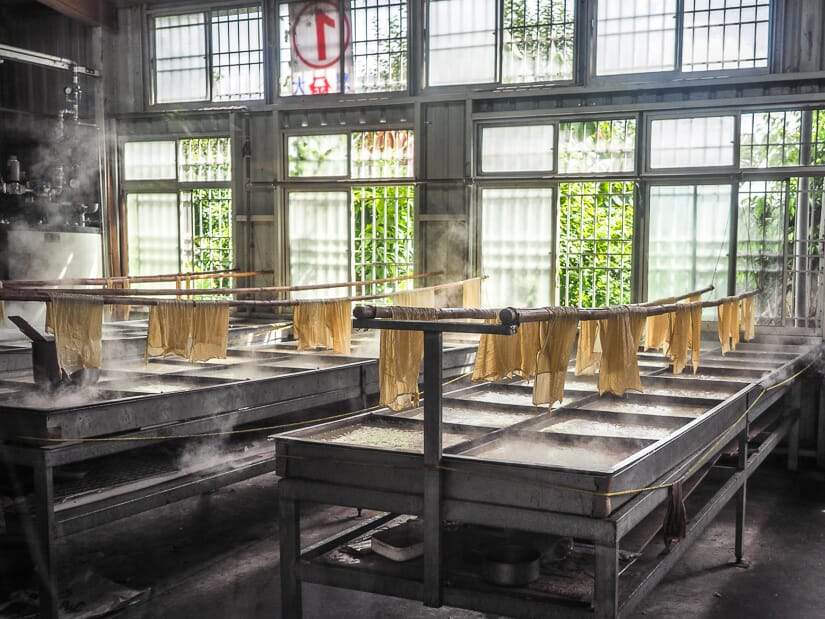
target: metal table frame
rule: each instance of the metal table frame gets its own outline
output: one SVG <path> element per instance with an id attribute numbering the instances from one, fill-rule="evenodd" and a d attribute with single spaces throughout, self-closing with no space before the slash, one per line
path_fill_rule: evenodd
<path id="1" fill-rule="evenodd" d="M 305 581 L 421 600 L 426 606 L 437 607 L 443 604 L 487 612 L 525 616 L 547 616 L 549 604 L 502 592 L 468 590 L 444 584 L 442 522 L 446 520 L 587 539 L 594 543 L 594 594 L 591 608 L 552 604 L 554 616 L 617 617 L 627 615 L 652 588 L 659 582 L 734 495 L 737 500 L 735 555 L 740 562 L 744 553 L 744 532 L 747 479 L 784 437 L 789 437 L 789 466 L 795 468 L 798 454 L 799 393 L 798 382 L 759 396 L 756 390 L 749 391 L 747 405 L 750 409 L 731 430 L 730 439 L 737 443 L 737 468 L 690 521 L 686 537 L 652 566 L 647 575 L 621 590 L 620 586 L 619 553 L 621 540 L 667 499 L 668 490 L 664 488 L 638 494 L 605 518 L 509 506 L 503 501 L 496 505 L 445 497 L 441 437 L 442 380 L 441 353 L 443 332 L 458 331 L 510 334 L 513 327 L 409 321 L 356 319 L 356 327 L 423 330 L 424 341 L 424 414 L 423 493 L 403 488 L 396 491 L 370 489 L 368 482 L 331 483 L 293 478 L 286 474 L 288 454 L 279 455 L 279 468 L 285 476 L 279 483 L 281 596 L 283 617 L 302 617 L 301 582 Z M 374 527 L 372 521 L 302 551 L 300 544 L 300 502 L 307 501 L 424 516 L 423 578 L 419 581 L 373 574 L 369 580 L 351 569 L 312 562 L 315 558 Z M 755 451 L 749 451 L 750 424 L 773 406 L 781 407 L 781 420 Z M 671 470 L 655 484 L 666 484 L 682 477 L 695 464 L 692 456 Z M 725 448 L 726 441 L 704 455 L 715 456 Z"/>
<path id="2" fill-rule="evenodd" d="M 0 428 L 0 436 L 7 435 L 0 443 L 0 463 L 31 469 L 34 482 L 33 502 L 35 523 L 23 517 L 23 532 L 33 557 L 38 580 L 41 618 L 56 619 L 59 613 L 55 546 L 58 538 L 67 535 L 271 472 L 277 468 L 275 454 L 230 470 L 190 477 L 128 494 L 116 500 L 70 509 L 61 516 L 55 509 L 54 468 L 161 443 L 167 439 L 146 440 L 154 436 L 172 437 L 223 431 L 340 402 L 351 402 L 350 409 L 364 408 L 377 391 L 377 359 L 361 358 L 344 364 L 345 375 L 325 383 L 324 371 L 342 370 L 340 366 L 303 371 L 270 379 L 227 383 L 227 387 L 253 390 L 246 399 L 255 405 L 249 406 L 221 397 L 204 395 L 210 389 L 175 392 L 161 397 L 174 405 L 157 406 L 159 395 L 129 398 L 98 408 L 101 429 L 95 435 L 116 433 L 116 441 L 69 442 L 43 445 L 9 440 L 23 431 L 49 432 L 50 424 L 42 419 L 29 424 Z M 458 346 L 446 352 L 451 374 L 462 374 L 472 359 L 468 347 Z M 57 411 L 52 419 L 65 422 L 66 430 L 79 432 L 90 424 L 81 420 L 84 406 L 73 410 Z M 185 411 L 194 404 L 201 414 L 193 419 Z M 161 415 L 162 425 L 150 425 Z M 304 354 L 284 352 L 284 357 Z"/>

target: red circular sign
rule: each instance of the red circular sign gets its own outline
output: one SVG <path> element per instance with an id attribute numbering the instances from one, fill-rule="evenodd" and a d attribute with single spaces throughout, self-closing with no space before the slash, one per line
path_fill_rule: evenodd
<path id="1" fill-rule="evenodd" d="M 297 15 L 291 29 L 292 39 L 292 45 L 296 55 L 302 63 L 312 68 L 321 69 L 329 67 L 339 62 L 343 50 L 347 49 L 350 43 L 350 23 L 348 17 L 344 13 L 344 44 L 340 45 L 339 36 L 327 42 L 327 33 L 332 32 L 339 35 L 340 31 L 338 4 L 327 1 L 307 2 Z"/>

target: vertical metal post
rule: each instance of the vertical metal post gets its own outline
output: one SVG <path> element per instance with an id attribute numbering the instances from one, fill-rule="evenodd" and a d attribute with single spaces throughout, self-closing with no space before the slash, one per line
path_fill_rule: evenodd
<path id="1" fill-rule="evenodd" d="M 735 543 L 735 555 L 736 563 L 741 563 L 744 555 L 744 536 L 746 513 L 746 495 L 747 477 L 744 478 L 741 488 L 737 491 L 736 498 L 736 520 Z M 738 439 L 738 452 L 737 471 L 744 471 L 747 465 L 748 453 L 748 444 L 749 420 L 746 418 L 745 426 Z"/>
<path id="2" fill-rule="evenodd" d="M 818 393 L 817 428 L 816 453 L 816 458 L 817 466 L 821 467 L 825 467 L 825 391 L 821 378 L 817 385 Z"/>
<path id="3" fill-rule="evenodd" d="M 280 566 L 281 590 L 281 600 L 282 616 L 286 619 L 302 617 L 302 608 L 301 585 L 297 576 L 297 569 L 300 556 L 300 525 L 299 502 L 293 499 L 279 498 Z"/>
<path id="4" fill-rule="evenodd" d="M 35 511 L 37 520 L 36 531 L 39 544 L 39 548 L 34 552 L 35 566 L 38 575 L 40 600 L 40 618 L 45 619 L 56 619 L 59 615 L 59 599 L 56 580 L 54 543 L 55 519 L 53 507 L 54 503 L 54 492 L 52 468 L 42 459 L 33 467 L 35 495 Z"/>
<path id="5" fill-rule="evenodd" d="M 600 543 L 595 544 L 595 576 L 593 605 L 594 604 L 594 616 L 599 619 L 613 619 L 618 616 L 618 588 L 619 580 L 618 557 L 618 541 L 614 538 L 613 542 L 607 545 Z"/>
<path id="6" fill-rule="evenodd" d="M 424 605 L 432 607 L 441 607 L 442 532 L 441 527 L 441 473 L 439 469 L 442 451 L 442 355 L 443 333 L 434 331 L 424 331 L 424 499 Z"/>
<path id="7" fill-rule="evenodd" d="M 793 252 L 794 262 L 794 325 L 798 327 L 808 327 L 809 293 L 809 279 L 810 275 L 808 249 L 810 208 L 810 179 L 807 175 L 799 178 L 797 206 L 795 215 L 794 248 Z M 811 164 L 812 116 L 811 110 L 802 111 L 802 119 L 800 153 L 800 165 L 807 165 Z"/>

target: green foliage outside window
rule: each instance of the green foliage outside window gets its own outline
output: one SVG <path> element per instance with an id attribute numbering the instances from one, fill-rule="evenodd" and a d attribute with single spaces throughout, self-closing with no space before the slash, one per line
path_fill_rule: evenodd
<path id="1" fill-rule="evenodd" d="M 405 276 L 413 274 L 414 192 L 414 185 L 399 185 L 395 186 L 362 186 L 352 188 L 353 225 L 354 229 L 354 258 L 355 278 L 359 281 Z M 391 282 L 386 284 L 376 284 L 363 289 L 363 294 L 377 294 L 397 288 L 398 284 Z"/>
<path id="2" fill-rule="evenodd" d="M 627 303 L 631 301 L 631 266 L 634 196 L 634 183 L 629 181 L 596 181 L 586 182 L 561 183 L 559 191 L 559 210 L 558 279 L 559 301 L 562 305 L 594 307 Z"/>

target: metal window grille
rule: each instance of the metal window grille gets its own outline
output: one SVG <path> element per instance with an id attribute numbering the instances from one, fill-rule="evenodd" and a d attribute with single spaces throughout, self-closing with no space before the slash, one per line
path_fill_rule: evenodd
<path id="1" fill-rule="evenodd" d="M 356 280 L 360 281 L 409 275 L 413 273 L 414 185 L 382 185 L 378 186 L 361 186 L 352 188 L 351 196 L 353 213 L 354 268 Z M 373 284 L 362 289 L 364 294 L 375 294 L 396 289 L 399 283 L 393 282 L 386 284 Z"/>
<path id="2" fill-rule="evenodd" d="M 824 249 L 821 234 L 825 223 L 823 219 L 823 177 L 794 177 L 782 180 L 754 181 L 739 184 L 739 222 L 737 246 L 737 287 L 741 289 L 758 287 L 763 291 L 757 298 L 756 310 L 759 323 L 784 326 L 817 327 L 822 324 L 822 308 L 818 306 L 819 293 L 823 285 L 821 258 Z"/>
<path id="3" fill-rule="evenodd" d="M 740 124 L 740 168 L 761 168 L 800 165 L 802 111 L 779 111 L 742 114 Z"/>
<path id="4" fill-rule="evenodd" d="M 355 79 L 354 92 L 371 92 L 404 90 L 407 86 L 407 0 L 351 0 L 351 10 L 353 57 Z"/>
<path id="5" fill-rule="evenodd" d="M 262 13 L 259 6 L 215 11 L 211 16 L 212 67 L 211 72 L 213 101 L 225 101 L 259 99 L 264 96 L 263 69 Z"/>
<path id="6" fill-rule="evenodd" d="M 730 166 L 734 164 L 734 116 L 729 116 L 653 120 L 651 124 L 651 141 L 650 168 L 671 168 L 697 166 Z"/>
<path id="7" fill-rule="evenodd" d="M 675 46 L 677 25 L 676 0 L 643 0 L 625 1 L 609 0 L 598 2 L 596 54 L 596 72 L 601 75 L 675 70 Z"/>
<path id="8" fill-rule="evenodd" d="M 684 17 L 682 71 L 699 71 L 764 67 L 768 65 L 768 35 L 770 0 L 716 0 L 712 2 L 705 0 L 685 0 Z"/>
<path id="9" fill-rule="evenodd" d="M 124 174 L 126 178 L 129 267 L 132 275 L 178 272 L 182 270 L 199 272 L 229 269 L 232 264 L 232 226 L 231 163 L 230 138 L 187 138 L 174 141 L 128 143 L 124 145 Z M 216 286 L 228 287 L 232 284 L 227 277 L 196 281 L 195 286 L 201 288 Z M 133 192 L 130 183 L 135 180 L 141 180 L 140 190 Z M 154 182 L 157 188 L 152 192 L 145 190 L 149 182 Z M 155 165 L 158 154 L 163 155 L 161 165 Z"/>
<path id="10" fill-rule="evenodd" d="M 155 84 L 154 103 L 163 103 L 212 100 L 219 101 L 258 99 L 263 98 L 263 57 L 262 12 L 259 5 L 211 12 L 202 12 L 168 16 L 159 16 L 154 19 L 154 70 Z"/>
<path id="11" fill-rule="evenodd" d="M 633 235 L 634 183 L 626 181 L 588 181 L 559 184 L 558 266 L 559 304 L 597 307 L 631 302 L 631 268 Z"/>
<path id="12" fill-rule="evenodd" d="M 521 83 L 572 79 L 574 67 L 574 48 L 575 0 L 504 0 L 503 12 L 502 83 Z"/>
<path id="13" fill-rule="evenodd" d="M 232 201 L 231 190 L 227 188 L 214 188 L 206 189 L 200 188 L 181 192 L 180 203 L 184 212 L 190 212 L 192 221 L 191 262 L 185 266 L 196 272 L 202 272 L 231 269 L 232 265 L 231 209 Z M 195 288 L 230 287 L 232 282 L 227 278 L 211 278 L 193 281 Z"/>
<path id="14" fill-rule="evenodd" d="M 632 172 L 635 166 L 635 150 L 636 122 L 632 119 L 592 121 L 569 123 L 560 123 L 559 128 L 559 172 L 564 173 L 599 173 Z"/>
<path id="15" fill-rule="evenodd" d="M 812 123 L 811 146 L 811 160 L 812 164 L 817 165 L 825 164 L 825 110 L 813 110 L 811 113 Z"/>
<path id="16" fill-rule="evenodd" d="M 481 271 L 490 278 L 482 285 L 483 304 L 488 307 L 502 307 L 510 305 L 522 307 L 535 307 L 551 304 L 553 237 L 552 212 L 554 193 L 552 188 L 513 187 L 509 188 L 486 188 L 481 191 Z"/>

